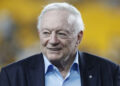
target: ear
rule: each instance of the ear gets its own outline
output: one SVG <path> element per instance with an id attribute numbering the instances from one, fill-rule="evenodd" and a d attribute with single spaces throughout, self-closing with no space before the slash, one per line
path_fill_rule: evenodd
<path id="1" fill-rule="evenodd" d="M 40 30 L 38 30 L 38 34 L 40 38 Z"/>
<path id="2" fill-rule="evenodd" d="M 80 31 L 78 34 L 78 39 L 77 44 L 79 45 L 83 37 L 83 31 Z"/>

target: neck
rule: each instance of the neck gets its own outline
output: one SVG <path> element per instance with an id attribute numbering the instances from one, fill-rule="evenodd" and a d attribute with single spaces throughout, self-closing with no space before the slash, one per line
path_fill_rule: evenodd
<path id="1" fill-rule="evenodd" d="M 65 77 L 67 74 L 75 58 L 76 52 L 75 54 L 67 56 L 65 59 L 60 60 L 52 62 L 52 64 L 56 66 L 59 70 L 64 78 L 65 78 Z"/>

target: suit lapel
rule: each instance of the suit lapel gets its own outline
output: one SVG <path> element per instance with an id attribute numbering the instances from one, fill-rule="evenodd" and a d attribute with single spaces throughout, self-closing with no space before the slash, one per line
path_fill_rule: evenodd
<path id="1" fill-rule="evenodd" d="M 80 70 L 81 82 L 81 86 L 87 86 L 86 81 L 86 72 L 85 69 L 86 71 L 85 64 L 86 66 L 83 55 L 80 51 L 79 54 L 79 66 Z"/>
<path id="2" fill-rule="evenodd" d="M 79 52 L 79 65 L 80 69 L 81 81 L 81 86 L 101 86 L 100 83 L 100 79 L 96 77 L 100 76 L 99 75 L 98 72 L 99 74 L 99 68 L 100 70 L 99 65 L 96 65 L 95 62 L 96 62 L 94 58 L 93 60 L 91 55 L 90 57 L 90 55 L 85 53 Z"/>
<path id="3" fill-rule="evenodd" d="M 100 70 L 99 65 L 95 64 L 96 61 L 90 55 L 85 53 L 79 52 L 79 65 L 80 69 L 81 81 L 81 86 L 101 86 L 101 83 L 99 78 L 98 78 Z M 42 54 L 34 56 L 29 59 L 23 64 L 25 64 L 24 66 L 25 70 L 25 74 L 27 77 L 28 86 L 45 86 L 45 76 L 44 71 L 45 69 L 44 62 Z"/>
<path id="4" fill-rule="evenodd" d="M 28 86 L 45 86 L 45 80 L 44 67 L 44 62 L 42 54 L 38 55 L 31 57 L 32 58 L 25 63 L 26 64 L 28 65 L 25 67 L 25 71 L 27 76 L 28 84 Z"/>

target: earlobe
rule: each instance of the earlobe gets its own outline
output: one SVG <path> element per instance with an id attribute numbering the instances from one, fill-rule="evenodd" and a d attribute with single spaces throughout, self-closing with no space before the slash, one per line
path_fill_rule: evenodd
<path id="1" fill-rule="evenodd" d="M 79 45 L 83 37 L 83 31 L 80 31 L 78 35 L 78 43 Z"/>
<path id="2" fill-rule="evenodd" d="M 40 38 L 40 30 L 38 30 L 38 34 Z"/>

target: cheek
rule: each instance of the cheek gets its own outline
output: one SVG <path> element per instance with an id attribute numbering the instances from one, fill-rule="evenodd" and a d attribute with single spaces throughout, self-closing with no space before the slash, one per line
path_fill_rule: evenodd
<path id="1" fill-rule="evenodd" d="M 74 38 L 70 40 L 69 41 L 67 44 L 68 48 L 72 49 L 71 50 L 75 48 L 76 48 L 77 44 L 77 40 Z"/>
<path id="2" fill-rule="evenodd" d="M 73 46 L 73 42 L 72 39 L 67 39 L 69 40 L 65 40 L 60 43 L 63 45 L 63 48 L 67 48 L 68 49 L 72 47 Z"/>
<path id="3" fill-rule="evenodd" d="M 46 46 L 47 42 L 47 39 L 40 38 L 40 42 L 41 46 Z"/>

